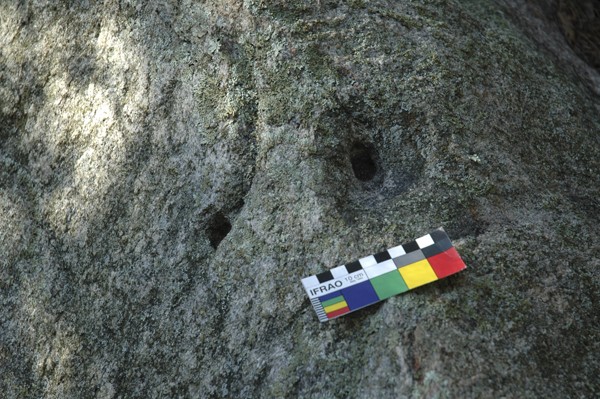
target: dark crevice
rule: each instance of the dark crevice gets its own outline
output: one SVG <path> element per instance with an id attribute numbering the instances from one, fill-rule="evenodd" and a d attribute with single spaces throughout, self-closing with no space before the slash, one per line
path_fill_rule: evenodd
<path id="1" fill-rule="evenodd" d="M 575 52 L 592 67 L 600 72 L 600 2 L 596 0 L 559 0 L 558 9 L 556 13 L 560 28 L 568 42 Z"/>
<path id="2" fill-rule="evenodd" d="M 355 177 L 359 180 L 365 182 L 373 180 L 379 170 L 373 156 L 373 148 L 362 143 L 355 143 L 351 150 L 350 159 Z"/>
<path id="3" fill-rule="evenodd" d="M 231 230 L 232 226 L 230 222 L 226 216 L 220 212 L 218 212 L 210 219 L 207 229 L 207 235 L 209 239 L 211 245 L 215 250 Z"/>

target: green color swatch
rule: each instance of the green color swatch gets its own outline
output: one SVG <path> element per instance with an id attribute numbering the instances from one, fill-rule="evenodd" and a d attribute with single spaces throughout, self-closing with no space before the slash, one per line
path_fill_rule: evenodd
<path id="1" fill-rule="evenodd" d="M 408 288 L 399 272 L 395 270 L 373 278 L 370 281 L 374 288 L 378 296 L 382 300 L 388 298 L 397 294 L 402 293 L 408 290 Z"/>
<path id="2" fill-rule="evenodd" d="M 332 305 L 336 303 L 344 301 L 344 297 L 340 295 L 340 296 L 322 302 L 322 306 L 325 307 Z"/>

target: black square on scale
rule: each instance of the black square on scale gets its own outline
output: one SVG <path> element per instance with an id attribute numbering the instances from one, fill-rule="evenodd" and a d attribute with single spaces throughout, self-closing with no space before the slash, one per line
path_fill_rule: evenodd
<path id="1" fill-rule="evenodd" d="M 413 252 L 419 250 L 420 248 L 416 242 L 417 241 L 412 241 L 410 242 L 402 245 L 402 246 L 407 254 L 411 252 Z"/>
<path id="2" fill-rule="evenodd" d="M 382 251 L 384 252 L 380 252 L 374 255 L 375 260 L 379 263 L 383 262 L 387 260 L 391 259 L 391 257 L 387 251 Z"/>
<path id="3" fill-rule="evenodd" d="M 349 274 L 352 273 L 356 272 L 362 269 L 362 267 L 359 262 L 358 260 L 355 261 L 345 265 L 347 270 Z"/>
<path id="4" fill-rule="evenodd" d="M 330 271 L 326 271 L 316 275 L 316 276 L 320 283 L 324 283 L 325 282 L 333 279 L 333 276 L 331 272 Z"/>

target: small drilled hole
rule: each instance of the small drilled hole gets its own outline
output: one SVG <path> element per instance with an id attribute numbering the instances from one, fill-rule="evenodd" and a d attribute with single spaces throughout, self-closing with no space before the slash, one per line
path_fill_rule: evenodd
<path id="1" fill-rule="evenodd" d="M 355 177 L 361 181 L 368 181 L 373 179 L 377 172 L 377 167 L 372 155 L 372 150 L 365 145 L 360 143 L 353 146 L 350 159 Z"/>
<path id="2" fill-rule="evenodd" d="M 227 235 L 231 230 L 232 227 L 229 221 L 222 213 L 218 212 L 218 213 L 214 215 L 209 223 L 207 230 L 207 233 L 211 246 L 216 249 L 222 241 Z"/>

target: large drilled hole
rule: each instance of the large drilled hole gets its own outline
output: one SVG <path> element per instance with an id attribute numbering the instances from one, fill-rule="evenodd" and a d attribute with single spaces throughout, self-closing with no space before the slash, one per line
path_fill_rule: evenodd
<path id="1" fill-rule="evenodd" d="M 352 148 L 350 156 L 350 160 L 355 177 L 361 181 L 369 181 L 373 179 L 377 172 L 377 166 L 373 156 L 373 149 L 361 143 L 356 143 Z"/>
<path id="2" fill-rule="evenodd" d="M 231 230 L 232 226 L 227 217 L 220 212 L 218 212 L 213 216 L 208 225 L 207 233 L 211 246 L 216 249 L 222 241 L 227 235 Z"/>

